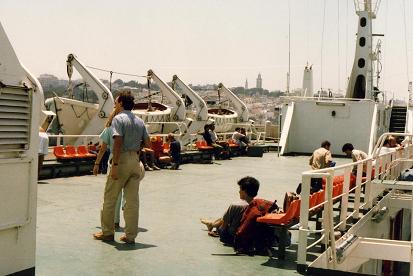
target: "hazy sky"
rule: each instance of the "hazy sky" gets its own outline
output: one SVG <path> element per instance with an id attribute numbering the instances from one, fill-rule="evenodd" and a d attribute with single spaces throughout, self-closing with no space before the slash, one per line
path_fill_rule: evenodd
<path id="1" fill-rule="evenodd" d="M 67 54 L 74 53 L 84 64 L 116 71 L 143 75 L 151 67 L 163 80 L 170 81 L 174 73 L 189 83 L 198 84 L 222 82 L 228 86 L 243 86 L 247 77 L 250 87 L 255 87 L 255 79 L 260 71 L 263 78 L 263 87 L 270 90 L 286 89 L 286 73 L 288 69 L 288 32 L 289 4 L 291 8 L 291 88 L 301 87 L 303 70 L 306 63 L 313 64 L 315 90 L 321 87 L 345 90 L 347 78 L 352 66 L 354 54 L 354 42 L 357 24 L 353 1 L 349 0 L 239 0 L 158 0 L 144 1 L 120 0 L 116 1 L 98 0 L 19 0 L 0 0 L 0 20 L 10 39 L 20 60 L 37 76 L 43 73 L 50 73 L 67 79 L 65 62 Z M 410 79 L 413 79 L 413 0 L 383 0 L 374 27 L 374 33 L 385 33 L 382 50 L 384 67 L 382 75 L 381 89 L 392 91 L 399 98 L 407 98 L 407 63 L 409 67 Z M 407 61 L 403 10 L 404 2 L 407 22 Z M 108 74 L 95 72 L 101 78 L 109 78 Z M 126 80 L 131 78 L 114 76 Z"/>

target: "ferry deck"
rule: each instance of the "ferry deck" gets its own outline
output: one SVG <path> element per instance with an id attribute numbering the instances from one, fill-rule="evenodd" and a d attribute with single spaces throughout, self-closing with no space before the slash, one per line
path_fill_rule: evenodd
<path id="1" fill-rule="evenodd" d="M 205 225 L 200 224 L 200 218 L 219 218 L 231 202 L 239 202 L 237 180 L 248 175 L 256 177 L 262 183 L 257 197 L 272 200 L 276 199 L 281 207 L 285 192 L 294 191 L 301 178 L 301 173 L 308 169 L 308 156 L 291 157 L 285 156 L 278 157 L 275 152 L 265 153 L 262 158 L 250 157 L 236 157 L 231 160 L 217 161 L 213 164 L 184 164 L 179 171 L 167 170 L 147 172 L 140 186 L 140 208 L 139 233 L 135 245 L 127 245 L 119 242 L 120 232 L 116 233 L 115 242 L 109 243 L 94 240 L 92 234 L 101 229 L 99 216 L 102 203 L 105 175 L 90 175 L 74 177 L 39 180 L 38 185 L 38 205 L 36 271 L 38 275 L 233 275 L 296 275 L 297 245 L 297 231 L 292 231 L 292 244 L 287 250 L 285 260 L 278 260 L 277 257 L 236 255 L 231 247 L 226 247 L 216 238 L 208 237 Z M 351 160 L 334 158 L 340 165 Z"/>

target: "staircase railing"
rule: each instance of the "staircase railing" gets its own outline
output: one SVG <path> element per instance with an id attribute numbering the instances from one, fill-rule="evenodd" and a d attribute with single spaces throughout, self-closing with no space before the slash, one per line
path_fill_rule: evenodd
<path id="1" fill-rule="evenodd" d="M 328 263 L 325 267 L 334 268 L 338 261 L 336 244 L 335 231 L 346 231 L 348 223 L 351 219 L 359 219 L 362 214 L 361 210 L 368 210 L 373 207 L 375 199 L 377 196 L 377 189 L 372 189 L 372 180 L 376 179 L 391 180 L 395 180 L 403 170 L 413 165 L 413 144 L 408 144 L 392 152 L 384 154 L 379 154 L 385 139 L 391 135 L 408 137 L 412 140 L 413 134 L 401 133 L 385 133 L 379 139 L 370 157 L 360 161 L 346 164 L 336 167 L 304 172 L 302 175 L 302 183 L 298 249 L 298 257 L 297 262 L 299 271 L 307 266 L 307 253 L 310 248 L 324 241 Z M 316 206 L 309 206 L 311 178 L 325 178 L 325 198 L 323 202 Z M 322 226 L 321 230 L 309 229 L 309 216 L 312 211 L 322 208 Z M 334 176 L 342 175 L 344 180 L 342 194 L 333 196 L 333 192 Z M 341 208 L 338 220 L 334 219 L 333 206 L 335 201 L 341 201 Z M 308 246 L 308 233 L 321 233 L 322 237 Z M 349 207 L 349 194 L 354 194 L 352 206 L 352 211 Z M 361 191 L 364 189 L 364 197 Z M 407 162 L 400 162 L 403 160 Z"/>

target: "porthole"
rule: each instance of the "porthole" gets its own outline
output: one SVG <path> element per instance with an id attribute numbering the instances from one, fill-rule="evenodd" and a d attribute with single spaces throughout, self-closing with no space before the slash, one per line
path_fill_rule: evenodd
<path id="1" fill-rule="evenodd" d="M 360 37 L 359 42 L 359 46 L 364 47 L 366 42 L 366 41 L 365 37 Z"/>
<path id="2" fill-rule="evenodd" d="M 365 27 L 367 22 L 366 18 L 364 17 L 363 16 L 360 20 L 360 25 L 361 27 Z"/>
<path id="3" fill-rule="evenodd" d="M 362 58 L 361 57 L 358 61 L 358 67 L 360 68 L 364 68 L 365 64 L 365 60 Z"/>

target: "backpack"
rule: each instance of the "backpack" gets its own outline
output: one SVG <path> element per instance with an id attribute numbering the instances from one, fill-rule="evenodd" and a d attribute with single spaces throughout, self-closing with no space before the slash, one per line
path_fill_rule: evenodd
<path id="1" fill-rule="evenodd" d="M 261 224 L 256 222 L 257 218 L 275 210 L 279 208 L 278 207 L 275 200 L 274 202 L 262 199 L 254 199 L 247 208 L 244 213 L 239 226 L 235 235 L 234 242 L 234 249 L 239 252 L 250 252 L 257 249 L 264 248 L 267 243 L 267 239 L 273 236 L 273 231 L 268 231 L 268 228 Z"/>
<path id="2" fill-rule="evenodd" d="M 283 212 L 287 212 L 288 209 L 292 202 L 293 201 L 297 199 L 299 199 L 299 197 L 296 193 L 292 192 L 286 192 L 284 197 L 283 208 Z"/>

